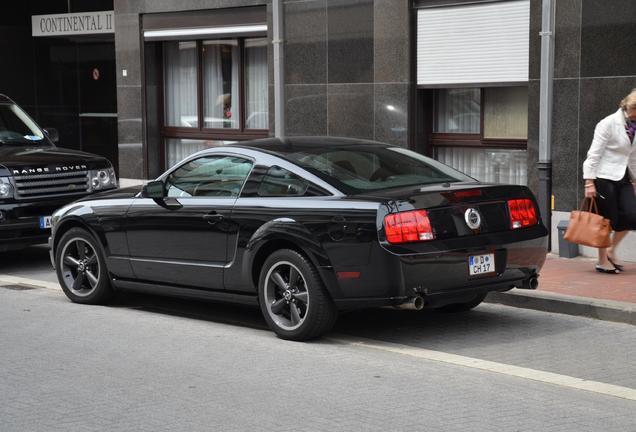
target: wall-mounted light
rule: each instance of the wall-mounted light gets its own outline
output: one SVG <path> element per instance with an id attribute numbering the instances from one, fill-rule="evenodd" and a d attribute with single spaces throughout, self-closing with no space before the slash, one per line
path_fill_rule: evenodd
<path id="1" fill-rule="evenodd" d="M 148 39 L 163 38 L 187 36 L 218 35 L 216 34 L 232 34 L 259 33 L 267 31 L 267 25 L 248 25 L 226 26 L 199 28 L 170 29 L 162 30 L 150 30 L 144 31 L 144 38 Z"/>

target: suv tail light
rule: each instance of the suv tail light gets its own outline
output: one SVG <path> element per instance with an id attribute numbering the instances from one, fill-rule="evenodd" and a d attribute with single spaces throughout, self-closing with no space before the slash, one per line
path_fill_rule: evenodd
<path id="1" fill-rule="evenodd" d="M 511 229 L 517 229 L 538 224 L 538 219 L 536 209 L 531 199 L 515 199 L 507 201 L 510 215 Z"/>
<path id="2" fill-rule="evenodd" d="M 428 212 L 424 210 L 411 211 L 396 213 L 385 216 L 384 221 L 384 225 L 387 241 L 392 244 L 398 244 L 410 242 L 424 241 L 433 240 L 435 237 L 428 216 Z"/>

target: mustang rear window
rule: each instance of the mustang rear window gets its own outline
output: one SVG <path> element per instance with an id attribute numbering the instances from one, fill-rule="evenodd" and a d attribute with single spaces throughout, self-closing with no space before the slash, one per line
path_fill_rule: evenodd
<path id="1" fill-rule="evenodd" d="M 285 153 L 286 157 L 336 187 L 348 193 L 362 193 L 398 187 L 413 186 L 450 182 L 474 181 L 475 180 L 445 165 L 410 150 L 398 147 L 359 146 L 339 147 L 333 149 L 317 148 L 305 148 L 297 152 Z"/>

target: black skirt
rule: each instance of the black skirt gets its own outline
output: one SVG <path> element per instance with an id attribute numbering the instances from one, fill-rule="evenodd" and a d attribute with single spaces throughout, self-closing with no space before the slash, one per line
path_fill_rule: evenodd
<path id="1" fill-rule="evenodd" d="M 595 185 L 597 193 L 597 201 L 600 214 L 609 219 L 613 230 L 615 231 L 636 230 L 636 196 L 634 189 L 627 172 L 624 177 L 619 181 L 615 181 L 599 178 L 595 179 Z"/>

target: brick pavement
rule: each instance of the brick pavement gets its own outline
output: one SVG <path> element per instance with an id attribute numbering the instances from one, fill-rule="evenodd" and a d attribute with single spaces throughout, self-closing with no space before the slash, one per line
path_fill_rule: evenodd
<path id="1" fill-rule="evenodd" d="M 632 303 L 636 303 L 636 263 L 626 263 L 625 271 L 619 274 L 601 274 L 594 270 L 595 259 L 578 257 L 573 259 L 563 258 L 550 254 L 540 275 L 540 281 L 538 291 L 543 291 L 569 295 Z"/>

